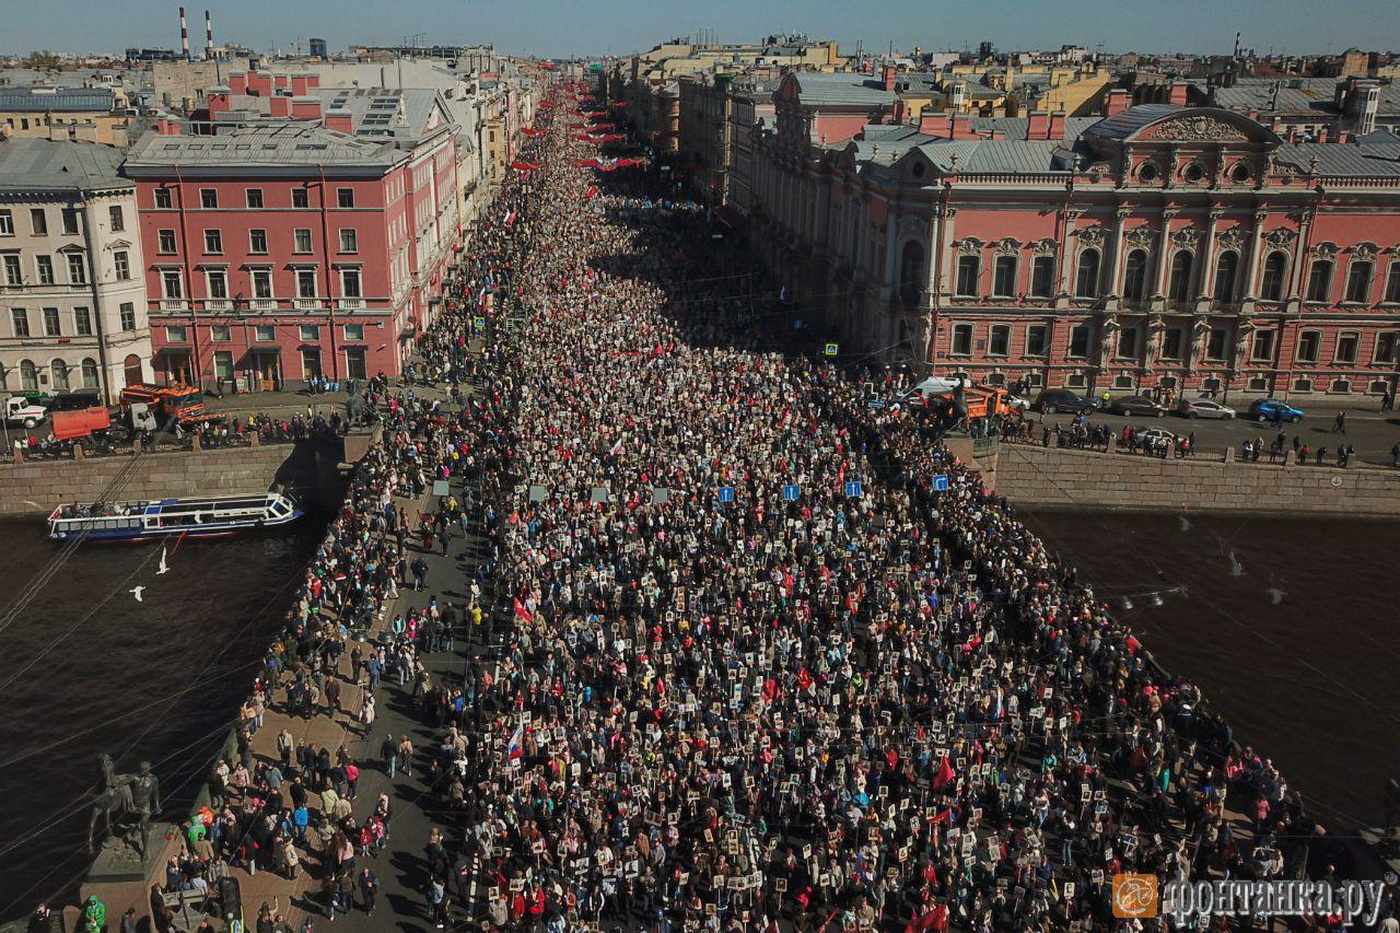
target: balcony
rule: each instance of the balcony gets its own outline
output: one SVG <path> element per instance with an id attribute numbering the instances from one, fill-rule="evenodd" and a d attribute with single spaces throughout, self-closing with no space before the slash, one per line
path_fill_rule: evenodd
<path id="1" fill-rule="evenodd" d="M 355 298 L 342 298 L 339 302 L 339 308 L 344 311 L 357 311 L 362 310 L 366 307 L 366 303 L 365 299 L 361 297 Z"/>
<path id="2" fill-rule="evenodd" d="M 323 309 L 323 302 L 318 298 L 298 298 L 294 300 L 293 306 L 296 311 L 309 312 L 319 311 Z"/>
<path id="3" fill-rule="evenodd" d="M 206 312 L 227 312 L 233 310 L 233 303 L 231 299 L 207 299 L 204 304 Z"/>
<path id="4" fill-rule="evenodd" d="M 250 300 L 250 306 L 251 310 L 259 312 L 272 312 L 277 310 L 277 300 L 273 298 L 256 298 Z"/>
<path id="5" fill-rule="evenodd" d="M 160 299 L 159 306 L 159 310 L 164 313 L 181 313 L 187 311 L 188 307 L 187 303 L 184 299 L 172 298 Z"/>

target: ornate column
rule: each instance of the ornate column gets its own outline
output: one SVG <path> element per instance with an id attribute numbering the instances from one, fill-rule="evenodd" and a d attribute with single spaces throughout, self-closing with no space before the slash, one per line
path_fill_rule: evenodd
<path id="1" fill-rule="evenodd" d="M 1076 260 L 1071 244 L 1074 240 L 1077 222 L 1084 212 L 1079 209 L 1067 209 L 1065 213 L 1065 221 L 1062 226 L 1058 250 L 1057 286 L 1054 297 L 1058 300 L 1062 296 L 1072 294 Z"/>
<path id="2" fill-rule="evenodd" d="M 1302 283 L 1310 252 L 1311 242 L 1310 232 L 1313 219 L 1313 212 L 1309 210 L 1302 214 L 1299 227 L 1298 244 L 1294 250 L 1288 289 L 1284 297 L 1290 312 L 1300 311 Z"/>
<path id="3" fill-rule="evenodd" d="M 1212 208 L 1209 212 L 1204 241 L 1197 264 L 1199 271 L 1198 286 L 1196 291 L 1197 305 L 1197 313 L 1204 313 L 1209 310 L 1214 262 L 1213 254 L 1214 250 L 1218 223 L 1225 212 L 1219 208 Z"/>
<path id="4" fill-rule="evenodd" d="M 943 211 L 943 255 L 940 281 L 935 285 L 940 295 L 951 293 L 950 277 L 956 275 L 956 265 L 957 249 L 955 245 L 955 217 L 958 209 L 951 207 L 945 207 Z M 935 241 L 934 249 L 938 248 Z"/>
<path id="5" fill-rule="evenodd" d="M 1248 276 L 1242 286 L 1242 310 L 1246 313 L 1252 312 L 1257 293 L 1262 262 L 1264 226 L 1268 216 L 1268 211 L 1257 211 L 1254 215 L 1254 224 L 1250 241 L 1248 258 L 1244 264 Z"/>
<path id="6" fill-rule="evenodd" d="M 1153 313 L 1147 320 L 1147 331 L 1143 362 L 1143 368 L 1149 375 L 1155 369 L 1160 353 L 1166 327 L 1165 322 L 1161 314 Z"/>
<path id="7" fill-rule="evenodd" d="M 1152 307 L 1156 310 L 1160 310 L 1164 303 L 1170 266 L 1170 251 L 1171 223 L 1179 214 L 1178 210 L 1166 207 L 1162 212 L 1161 228 L 1158 237 L 1155 285 L 1152 294 Z"/>
<path id="8" fill-rule="evenodd" d="M 1102 290 L 1108 299 L 1117 299 L 1121 294 L 1121 284 L 1125 223 L 1131 209 L 1124 207 L 1118 207 L 1115 212 L 1115 220 L 1112 255 L 1110 262 L 1106 264 L 1110 278 Z"/>

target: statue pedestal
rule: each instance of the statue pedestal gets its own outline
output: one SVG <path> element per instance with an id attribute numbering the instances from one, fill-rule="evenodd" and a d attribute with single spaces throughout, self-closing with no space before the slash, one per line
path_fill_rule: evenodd
<path id="1" fill-rule="evenodd" d="M 149 837 L 149 850 L 145 857 L 139 855 L 135 846 L 125 839 L 109 839 L 98 853 L 84 883 L 84 887 L 132 882 L 144 882 L 148 887 L 152 874 L 158 874 L 160 882 L 164 880 L 164 865 L 172 854 L 181 850 L 183 843 L 178 825 L 164 822 L 151 822 Z M 127 837 L 136 836 L 135 830 L 128 830 Z"/>

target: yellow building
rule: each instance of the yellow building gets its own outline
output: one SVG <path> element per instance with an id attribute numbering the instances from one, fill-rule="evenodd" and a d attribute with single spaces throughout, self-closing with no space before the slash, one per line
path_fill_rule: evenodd
<path id="1" fill-rule="evenodd" d="M 121 91 L 111 88 L 79 88 L 22 87 L 18 88 L 0 88 L 0 124 L 11 137 L 93 142 L 120 147 L 127 146 L 130 117 L 127 98 Z"/>

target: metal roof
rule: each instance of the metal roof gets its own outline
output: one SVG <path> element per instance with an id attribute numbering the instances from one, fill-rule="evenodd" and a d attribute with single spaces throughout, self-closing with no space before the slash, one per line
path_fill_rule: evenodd
<path id="1" fill-rule="evenodd" d="M 1286 144 L 1279 147 L 1275 156 L 1279 162 L 1307 171 L 1316 157 L 1316 171 L 1319 175 L 1337 177 L 1400 177 L 1400 136 L 1389 141 L 1371 141 L 1377 137 L 1375 133 L 1367 135 L 1366 141 L 1358 144 L 1348 143 L 1310 143 Z"/>
<path id="2" fill-rule="evenodd" d="M 865 76 L 853 74 L 827 74 L 802 73 L 793 75 L 799 86 L 799 100 L 804 105 L 816 105 L 849 106 L 893 104 L 897 96 L 894 92 L 884 90 L 883 83 Z"/>
<path id="3" fill-rule="evenodd" d="M 1036 174 L 1056 171 L 1054 156 L 1060 145 L 1058 141 L 1005 139 L 1001 140 L 935 140 L 917 147 L 942 171 L 954 171 L 953 154 L 957 154 L 956 171 L 963 174 Z"/>
<path id="4" fill-rule="evenodd" d="M 1098 121 L 1086 131 L 1096 136 L 1107 139 L 1124 139 L 1152 123 L 1178 112 L 1183 112 L 1191 108 L 1167 104 L 1144 104 L 1129 108 L 1113 116 Z"/>
<path id="5" fill-rule="evenodd" d="M 58 141 L 36 138 L 0 138 L 0 191 L 30 191 L 41 190 L 68 191 L 76 189 L 121 188 L 133 187 L 133 183 L 119 174 L 122 153 L 113 147 L 95 143 L 62 140 Z"/>
<path id="6" fill-rule="evenodd" d="M 280 122 L 239 127 L 208 136 L 147 134 L 132 147 L 126 162 L 126 170 L 133 175 L 165 173 L 150 171 L 178 165 L 183 170 L 206 168 L 229 169 L 326 166 L 384 169 L 407 157 L 391 141 L 375 142 L 303 122 Z"/>
<path id="7" fill-rule="evenodd" d="M 98 88 L 68 88 L 46 89 L 24 88 L 0 88 L 0 111 L 11 112 L 110 112 L 113 108 L 114 95 L 112 89 Z"/>
<path id="8" fill-rule="evenodd" d="M 1029 121 L 1026 117 L 972 117 L 969 122 L 971 127 L 977 131 L 993 131 L 1001 133 L 1007 140 L 1025 140 Z M 1064 131 L 1058 139 L 1066 141 L 1072 141 L 1094 124 L 1099 121 L 1099 117 L 1065 117 L 1064 122 Z"/>

